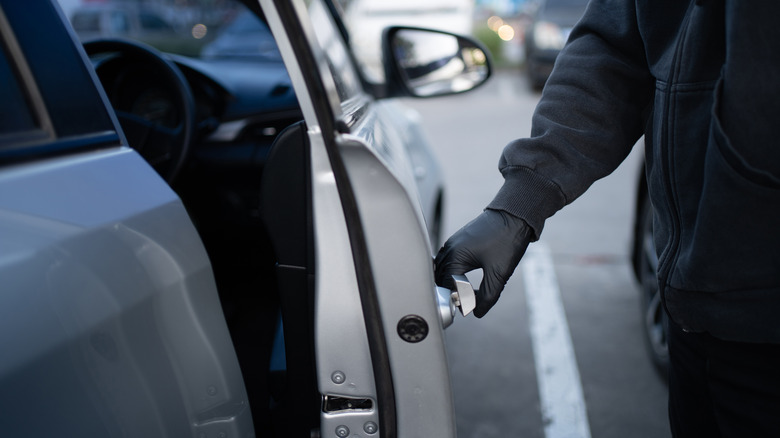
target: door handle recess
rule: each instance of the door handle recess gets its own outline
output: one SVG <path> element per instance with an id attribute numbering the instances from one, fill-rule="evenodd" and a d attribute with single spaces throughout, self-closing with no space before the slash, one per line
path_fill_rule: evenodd
<path id="1" fill-rule="evenodd" d="M 439 309 L 442 319 L 444 328 L 448 327 L 453 323 L 457 308 L 464 317 L 473 311 L 476 306 L 476 299 L 474 290 L 469 281 L 465 275 L 452 275 L 456 288 L 455 290 L 437 286 L 437 294 Z"/>

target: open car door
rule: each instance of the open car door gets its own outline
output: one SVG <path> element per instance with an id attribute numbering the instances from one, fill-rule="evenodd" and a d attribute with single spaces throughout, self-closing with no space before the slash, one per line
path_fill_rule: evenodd
<path id="1" fill-rule="evenodd" d="M 308 182 L 301 191 L 310 203 L 311 271 L 313 298 L 312 332 L 314 337 L 313 354 L 316 364 L 316 384 L 321 403 L 319 414 L 320 436 L 455 437 L 454 412 L 443 329 L 451 320 L 449 294 L 440 306 L 432 271 L 432 250 L 417 195 L 412 169 L 405 157 L 402 137 L 385 121 L 392 118 L 393 100 L 378 99 L 367 93 L 332 5 L 322 0 L 260 0 L 261 5 L 287 66 L 305 119 L 295 132 L 280 135 L 274 156 L 285 155 L 278 149 L 299 150 L 298 161 L 308 161 L 304 177 Z M 280 284 L 284 308 L 285 277 L 303 271 L 279 258 Z M 296 240 L 276 241 L 277 253 L 290 248 Z M 278 184 L 265 183 L 266 187 L 291 186 L 280 174 Z M 265 211 L 285 210 L 282 200 L 276 207 Z M 288 356 L 294 339 L 286 339 Z M 284 310 L 285 326 L 293 323 Z M 273 224 L 268 233 L 277 236 Z M 277 226 L 282 231 L 289 221 Z M 294 171 L 284 174 L 293 179 Z"/>

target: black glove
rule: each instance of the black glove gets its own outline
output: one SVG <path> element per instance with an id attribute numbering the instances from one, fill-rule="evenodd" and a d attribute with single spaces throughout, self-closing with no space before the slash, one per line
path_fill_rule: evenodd
<path id="1" fill-rule="evenodd" d="M 439 251 L 435 259 L 435 281 L 439 286 L 451 289 L 456 289 L 451 275 L 460 275 L 479 268 L 483 269 L 483 280 L 476 294 L 476 307 L 473 314 L 480 319 L 496 303 L 507 281 L 517 266 L 533 236 L 531 228 L 522 220 L 504 211 L 488 209 L 451 236 Z"/>

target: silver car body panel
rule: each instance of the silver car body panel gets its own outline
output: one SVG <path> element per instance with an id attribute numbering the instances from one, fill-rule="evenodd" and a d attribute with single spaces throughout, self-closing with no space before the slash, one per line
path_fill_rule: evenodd
<path id="1" fill-rule="evenodd" d="M 373 408 L 323 412 L 320 426 L 324 437 L 337 430 L 341 433 L 362 435 L 368 421 L 378 421 L 382 395 L 377 390 L 366 326 L 372 323 L 363 313 L 355 266 L 369 267 L 373 278 L 385 338 L 381 340 L 387 349 L 395 401 L 395 425 L 391 428 L 400 437 L 455 437 L 454 412 L 441 318 L 437 305 L 430 247 L 414 179 L 414 170 L 409 162 L 402 135 L 381 122 L 393 105 L 378 104 L 363 93 L 346 100 L 340 98 L 336 83 L 341 80 L 335 73 L 354 66 L 337 65 L 349 59 L 334 59 L 326 45 L 344 43 L 332 40 L 339 34 L 322 16 L 328 11 L 320 1 L 292 1 L 292 7 L 304 31 L 303 38 L 289 39 L 290 29 L 285 27 L 273 0 L 260 0 L 285 61 L 304 115 L 311 145 L 316 263 L 316 351 L 319 389 L 323 396 L 344 396 L 375 401 Z M 359 221 L 347 220 L 329 155 L 328 143 L 334 145 L 345 167 L 359 213 Z M 416 315 L 426 321 L 429 331 L 422 341 L 413 343 L 403 340 L 398 333 L 398 324 L 403 318 Z M 317 63 L 321 84 L 308 83 L 296 54 L 308 50 Z M 358 260 L 350 241 L 349 227 L 361 227 L 366 240 L 368 260 Z M 349 135 L 323 131 L 320 126 L 332 126 L 335 120 L 325 121 L 321 116 L 349 122 Z M 325 99 L 333 114 L 323 114 L 313 99 Z"/>
<path id="2" fill-rule="evenodd" d="M 441 217 L 444 199 L 443 182 L 444 177 L 438 160 L 433 153 L 433 150 L 423 129 L 419 112 L 396 99 L 384 99 L 373 103 L 381 114 L 380 119 L 387 121 L 392 121 L 390 125 L 399 127 L 400 131 L 394 133 L 400 137 L 399 141 L 406 149 L 419 198 L 427 229 L 429 233 L 439 233 L 436 221 L 444 219 Z M 432 251 L 437 251 L 439 246 L 439 235 L 431 235 Z"/>
<path id="3" fill-rule="evenodd" d="M 313 212 L 315 232 L 315 273 L 315 337 L 318 383 L 321 395 L 371 400 L 374 405 L 378 401 L 370 352 L 361 302 L 346 224 L 334 176 L 329 164 L 326 152 L 317 132 L 309 131 L 312 144 L 312 174 Z M 324 432 L 343 425 L 353 430 L 360 430 L 367 421 L 379 422 L 377 410 L 333 413 L 323 412 L 321 428 Z M 336 377 L 342 372 L 343 380 Z"/>
<path id="4" fill-rule="evenodd" d="M 436 297 L 428 237 L 414 193 L 362 138 L 340 138 L 339 145 L 356 195 L 363 227 L 367 240 L 371 268 L 374 275 L 390 359 L 396 398 L 398 436 L 455 436 L 454 413 L 446 352 L 444 345 L 443 324 Z M 418 316 L 428 323 L 428 334 L 422 341 L 413 343 L 403 340 L 397 332 L 399 321 L 408 316 Z"/>
<path id="5" fill-rule="evenodd" d="M 12 436 L 219 436 L 253 436 L 252 422 L 243 382 L 221 309 L 208 257 L 179 198 L 136 152 L 123 146 L 105 150 L 4 167 L 0 171 L 0 314 L 0 378 L 3 433 Z"/>

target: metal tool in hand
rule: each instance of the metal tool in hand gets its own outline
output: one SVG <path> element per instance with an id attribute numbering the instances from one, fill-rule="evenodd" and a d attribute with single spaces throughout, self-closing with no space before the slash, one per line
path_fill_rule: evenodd
<path id="1" fill-rule="evenodd" d="M 451 297 L 452 301 L 458 308 L 463 316 L 466 316 L 474 310 L 476 306 L 476 299 L 474 289 L 465 275 L 453 275 L 453 279 L 457 288 L 451 292 Z"/>

